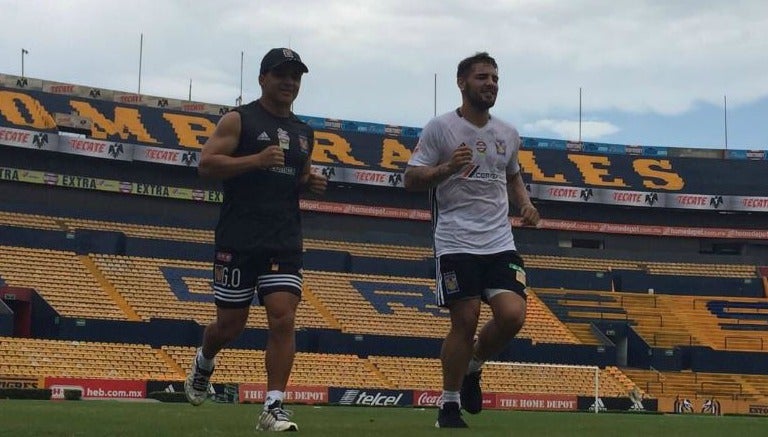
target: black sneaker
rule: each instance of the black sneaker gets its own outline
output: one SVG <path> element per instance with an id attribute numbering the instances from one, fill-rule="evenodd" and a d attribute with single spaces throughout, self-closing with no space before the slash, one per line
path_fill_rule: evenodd
<path id="1" fill-rule="evenodd" d="M 434 427 L 439 428 L 469 428 L 465 421 L 461 418 L 461 414 L 459 404 L 456 402 L 445 402 L 438 411 L 438 417 Z"/>
<path id="2" fill-rule="evenodd" d="M 479 414 L 482 410 L 483 404 L 482 393 L 480 385 L 482 370 L 477 370 L 479 371 L 472 372 L 464 376 L 460 393 L 460 397 L 462 406 L 469 414 Z"/>

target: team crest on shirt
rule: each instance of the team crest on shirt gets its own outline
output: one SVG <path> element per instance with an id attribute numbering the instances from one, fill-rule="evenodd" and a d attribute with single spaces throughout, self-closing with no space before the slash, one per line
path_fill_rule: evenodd
<path id="1" fill-rule="evenodd" d="M 282 128 L 278 128 L 277 131 L 278 140 L 279 146 L 281 149 L 285 150 L 289 149 L 290 137 L 287 131 L 283 130 Z"/>
<path id="2" fill-rule="evenodd" d="M 496 149 L 496 153 L 500 155 L 505 155 L 506 153 L 506 145 L 504 141 L 502 140 L 496 140 L 495 145 Z"/>
<path id="3" fill-rule="evenodd" d="M 216 254 L 216 260 L 222 262 L 228 263 L 231 262 L 233 257 L 231 253 L 222 251 L 217 251 Z"/>
<path id="4" fill-rule="evenodd" d="M 302 152 L 306 154 L 308 151 L 309 146 L 308 143 L 308 138 L 305 136 L 300 136 L 298 137 L 299 141 L 299 145 Z"/>
<path id="5" fill-rule="evenodd" d="M 486 143 L 482 140 L 478 139 L 476 142 L 476 147 L 475 145 L 476 150 L 480 153 L 485 153 L 487 149 L 487 147 Z"/>
<path id="6" fill-rule="evenodd" d="M 225 269 L 225 265 L 215 264 L 214 267 L 214 283 L 222 285 L 226 285 Z"/>
<path id="7" fill-rule="evenodd" d="M 443 273 L 443 282 L 445 286 L 446 292 L 447 294 L 451 294 L 456 293 L 460 291 L 456 273 L 457 272 L 452 271 Z"/>

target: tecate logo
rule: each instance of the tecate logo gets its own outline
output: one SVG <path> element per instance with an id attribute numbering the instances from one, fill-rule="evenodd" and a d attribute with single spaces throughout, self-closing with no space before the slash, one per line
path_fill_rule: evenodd
<path id="1" fill-rule="evenodd" d="M 442 404 L 442 394 L 438 395 L 431 394 L 427 392 L 424 392 L 418 397 L 416 405 L 421 406 L 436 406 Z"/>
<path id="2" fill-rule="evenodd" d="M 340 405 L 354 405 L 377 406 L 391 406 L 398 405 L 403 395 L 402 392 L 396 396 L 389 396 L 383 395 L 379 392 L 369 395 L 366 391 L 361 392 L 358 390 L 346 390 L 339 402 Z"/>

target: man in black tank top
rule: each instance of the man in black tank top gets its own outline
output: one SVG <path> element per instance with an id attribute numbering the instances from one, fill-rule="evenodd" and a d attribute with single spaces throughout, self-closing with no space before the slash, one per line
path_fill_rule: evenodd
<path id="1" fill-rule="evenodd" d="M 218 318 L 205 329 L 202 347 L 198 349 L 185 385 L 188 400 L 194 405 L 200 405 L 206 399 L 216 354 L 239 335 L 245 327 L 253 298 L 266 309 L 269 332 L 266 346 L 267 394 L 264 409 L 258 420 L 259 430 L 294 431 L 299 429 L 282 407 L 284 392 L 292 368 L 295 352 L 294 320 L 302 289 L 302 236 L 298 195 L 304 190 L 317 194 L 324 193 L 327 179 L 311 172 L 311 156 L 314 143 L 314 131 L 291 112 L 291 106 L 298 94 L 302 76 L 308 69 L 296 52 L 285 48 L 269 50 L 262 60 L 259 81 L 262 91 L 261 98 L 224 115 L 203 148 L 199 169 L 200 176 L 223 180 L 224 199 L 215 233 L 214 290 Z"/>

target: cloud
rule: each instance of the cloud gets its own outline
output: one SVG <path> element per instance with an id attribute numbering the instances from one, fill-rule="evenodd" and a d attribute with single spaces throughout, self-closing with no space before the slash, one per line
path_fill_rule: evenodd
<path id="1" fill-rule="evenodd" d="M 240 52 L 245 51 L 243 90 L 246 101 L 258 97 L 260 90 L 256 79 L 260 57 L 271 47 L 290 45 L 300 53 L 310 68 L 295 108 L 301 114 L 422 127 L 434 114 L 450 111 L 461 103 L 454 75 L 459 59 L 485 49 L 499 62 L 500 94 L 493 114 L 521 125 L 572 118 L 578 107 L 578 88 L 583 87 L 584 114 L 621 113 L 675 115 L 691 112 L 699 101 L 719 106 L 725 93 L 731 110 L 768 97 L 768 56 L 768 3 L 764 0 L 725 2 L 634 0 L 630 2 L 531 0 L 488 0 L 480 6 L 464 0 L 348 0 L 265 2 L 230 0 L 190 5 L 188 0 L 113 2 L 90 0 L 20 2 L 16 0 L 0 0 L 4 23 L 0 28 L 0 73 L 19 74 L 21 46 L 30 51 L 25 67 L 30 77 L 123 90 L 137 89 L 139 34 L 144 32 L 142 90 L 167 97 L 185 97 L 190 78 L 193 82 L 193 97 L 212 103 L 231 104 L 239 93 Z"/>
<path id="2" fill-rule="evenodd" d="M 565 139 L 574 141 L 579 139 L 579 121 L 567 120 L 541 119 L 532 123 L 528 123 L 523 126 L 523 135 L 542 136 L 548 137 L 554 135 L 555 138 Z M 611 135 L 620 131 L 620 128 L 609 122 L 601 121 L 582 121 L 581 126 L 581 139 L 588 141 L 596 141 L 603 137 Z"/>

